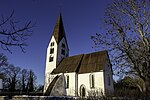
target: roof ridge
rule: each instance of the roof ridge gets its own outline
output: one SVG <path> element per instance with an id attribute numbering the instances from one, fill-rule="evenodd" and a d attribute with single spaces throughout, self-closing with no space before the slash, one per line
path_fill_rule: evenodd
<path id="1" fill-rule="evenodd" d="M 78 54 L 70 56 L 68 57 L 72 57 L 81 55 L 85 55 L 97 53 L 109 52 L 107 50 L 103 50 L 103 51 L 92 52 L 90 53 L 82 54 Z M 68 58 L 67 56 L 66 58 Z"/>

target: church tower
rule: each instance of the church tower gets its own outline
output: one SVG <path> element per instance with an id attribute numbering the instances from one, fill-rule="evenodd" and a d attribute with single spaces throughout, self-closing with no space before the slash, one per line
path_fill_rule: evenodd
<path id="1" fill-rule="evenodd" d="M 69 50 L 66 37 L 64 28 L 61 13 L 58 18 L 52 34 L 49 44 L 47 48 L 46 66 L 45 71 L 45 78 L 44 91 L 46 90 L 51 81 L 50 77 L 51 73 L 57 66 L 59 64 L 63 58 L 65 58 L 69 56 Z"/>

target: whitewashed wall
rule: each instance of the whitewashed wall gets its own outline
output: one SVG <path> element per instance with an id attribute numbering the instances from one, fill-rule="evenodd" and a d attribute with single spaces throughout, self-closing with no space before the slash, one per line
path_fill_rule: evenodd
<path id="1" fill-rule="evenodd" d="M 69 76 L 69 88 L 66 88 L 67 94 L 68 96 L 76 96 L 76 91 L 78 91 L 76 90 L 76 86 L 77 84 L 76 83 L 77 80 L 76 80 L 76 73 L 75 72 L 72 72 L 72 73 L 64 73 L 65 79 L 66 79 L 66 75 L 68 75 Z M 66 81 L 68 81 L 66 80 Z M 67 83 L 67 82 L 66 83 Z"/>
<path id="2" fill-rule="evenodd" d="M 50 80 L 50 74 L 53 70 L 54 68 L 55 70 L 56 66 L 57 61 L 56 63 L 57 59 L 56 61 L 57 57 L 57 44 L 55 39 L 53 35 L 50 41 L 47 49 L 46 62 L 45 75 L 44 89 L 44 93 L 45 92 L 49 84 Z M 52 54 L 50 54 L 50 48 L 54 48 L 54 53 Z M 52 62 L 49 62 L 49 57 L 52 56 L 54 57 Z M 51 43 L 54 42 L 54 46 L 51 47 Z"/>
<path id="3" fill-rule="evenodd" d="M 57 54 L 57 44 L 55 39 L 53 35 L 48 46 L 47 51 L 46 62 L 46 66 L 45 73 L 52 72 L 53 69 L 56 68 L 56 64 Z M 53 62 L 49 62 L 49 59 L 50 55 L 54 57 L 54 58 Z M 50 48 L 54 48 L 54 53 L 52 54 L 50 54 Z M 52 42 L 54 42 L 54 46 L 50 47 L 52 46 L 50 46 Z"/>
<path id="4" fill-rule="evenodd" d="M 88 96 L 88 92 L 90 92 L 94 90 L 94 91 L 98 91 L 100 93 L 98 93 L 100 96 L 101 91 L 104 92 L 104 81 L 103 72 L 94 72 L 92 73 L 78 74 L 78 93 L 80 97 L 80 89 L 81 85 L 84 85 L 86 89 L 86 96 Z M 89 78 L 90 74 L 93 74 L 94 75 L 95 87 L 96 88 L 91 89 L 90 86 L 90 79 Z"/>

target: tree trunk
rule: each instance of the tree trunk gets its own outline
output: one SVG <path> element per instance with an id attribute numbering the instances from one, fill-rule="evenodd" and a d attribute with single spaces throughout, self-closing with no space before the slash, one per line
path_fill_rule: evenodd
<path id="1" fill-rule="evenodd" d="M 147 77 L 145 82 L 146 90 L 146 96 L 147 100 L 150 100 L 150 77 Z"/>

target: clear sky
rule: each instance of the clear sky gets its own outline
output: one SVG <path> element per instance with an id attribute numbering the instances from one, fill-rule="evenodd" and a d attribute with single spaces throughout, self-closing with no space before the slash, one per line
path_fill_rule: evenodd
<path id="1" fill-rule="evenodd" d="M 12 54 L 1 49 L 0 48 L 0 53 L 4 53 L 8 58 L 9 63 L 13 64 L 22 68 L 31 69 L 35 72 L 36 75 L 38 80 L 37 80 L 39 84 L 43 84 L 44 80 L 44 75 L 46 54 L 46 50 L 52 33 L 57 19 L 60 12 L 62 13 L 63 23 L 64 21 L 64 26 L 67 38 L 70 51 L 70 56 L 79 54 L 86 53 L 94 52 L 96 50 L 92 49 L 93 43 L 91 39 L 90 40 L 90 36 L 103 31 L 103 27 L 101 25 L 101 19 L 103 18 L 104 14 L 104 10 L 109 0 L 0 0 L 0 15 L 8 16 L 14 9 L 15 13 L 15 19 L 16 19 L 23 22 L 29 21 L 33 21 L 31 22 L 36 23 L 36 26 L 32 29 L 33 31 L 32 35 L 27 41 L 27 42 L 29 46 L 26 47 L 26 53 L 22 53 L 20 49 L 12 49 Z"/>

